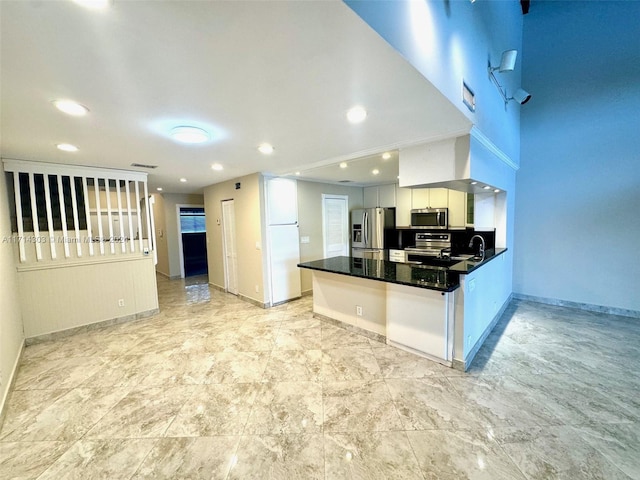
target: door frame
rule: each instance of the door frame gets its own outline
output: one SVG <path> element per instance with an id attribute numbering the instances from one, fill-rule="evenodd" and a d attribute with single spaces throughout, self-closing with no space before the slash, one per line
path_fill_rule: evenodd
<path id="1" fill-rule="evenodd" d="M 204 211 L 204 205 L 192 204 L 176 204 L 177 221 L 178 239 L 178 251 L 180 263 L 180 278 L 185 278 L 184 258 L 183 253 L 183 249 L 182 234 L 180 216 L 180 208 L 203 208 Z M 205 222 L 205 235 L 207 235 L 206 230 L 206 219 Z M 205 220 L 206 218 L 206 211 L 205 213 Z"/>
<path id="2" fill-rule="evenodd" d="M 225 227 L 225 221 L 224 204 L 227 202 L 232 202 L 235 217 L 235 200 L 231 198 L 229 199 L 225 199 L 220 201 L 221 213 L 222 241 L 222 251 L 224 275 L 224 283 L 225 291 L 234 295 L 239 296 L 237 262 L 236 263 L 236 270 L 235 274 L 236 282 L 236 292 L 230 292 L 229 287 L 229 276 L 228 272 L 229 267 L 226 252 L 227 245 Z M 237 229 L 234 232 L 234 238 L 236 237 Z M 235 248 L 237 256 L 237 240 Z M 235 225 L 235 218 L 234 223 Z"/>
<path id="3" fill-rule="evenodd" d="M 345 201 L 345 207 L 346 217 L 347 221 L 344 227 L 346 231 L 346 255 L 349 255 L 349 250 L 350 244 L 349 240 L 350 236 L 349 228 L 350 230 L 349 215 L 349 196 L 340 194 L 327 194 L 323 193 L 321 203 L 322 201 L 322 228 L 323 250 L 323 258 L 328 258 L 327 252 L 326 237 L 326 227 L 325 204 L 325 200 L 331 198 L 343 200 Z"/>

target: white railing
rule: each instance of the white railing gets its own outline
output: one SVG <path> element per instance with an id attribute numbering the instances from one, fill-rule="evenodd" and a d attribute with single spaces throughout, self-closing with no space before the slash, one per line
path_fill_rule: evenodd
<path id="1" fill-rule="evenodd" d="M 13 174 L 13 197 L 8 199 L 15 213 L 14 236 L 1 240 L 17 244 L 20 263 L 68 261 L 78 260 L 85 256 L 103 259 L 124 254 L 155 254 L 156 242 L 154 228 L 153 202 L 148 193 L 147 174 L 140 172 L 3 159 L 4 171 Z M 142 208 L 145 213 L 144 221 L 141 212 Z"/>

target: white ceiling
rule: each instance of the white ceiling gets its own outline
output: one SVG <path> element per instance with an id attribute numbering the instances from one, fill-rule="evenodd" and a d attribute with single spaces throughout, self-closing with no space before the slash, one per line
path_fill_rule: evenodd
<path id="1" fill-rule="evenodd" d="M 467 132 L 470 123 L 457 109 L 342 2 L 113 1 L 106 11 L 91 11 L 70 1 L 0 2 L 1 157 L 6 158 L 137 170 L 130 163 L 159 165 L 148 175 L 151 188 L 162 186 L 165 192 L 197 192 L 204 186 L 258 171 L 281 174 L 305 171 L 302 177 L 331 180 L 330 169 L 316 168 L 350 159 L 374 156 L 384 151 Z M 181 145 L 168 138 L 168 130 L 183 123 L 206 127 L 215 136 L 211 142 L 194 146 Z M 54 109 L 52 100 L 70 97 L 91 109 L 88 116 L 81 118 L 67 116 Z M 369 111 L 365 123 L 351 126 L 345 119 L 346 110 L 359 103 Z M 355 183 L 385 183 L 378 178 L 370 182 L 370 169 L 363 167 L 356 179 L 357 168 L 346 168 Z M 257 146 L 263 142 L 274 144 L 275 152 L 268 157 L 258 153 Z M 80 147 L 77 153 L 64 153 L 54 147 L 59 143 L 70 143 Z M 225 167 L 221 173 L 209 168 L 216 161 Z"/>

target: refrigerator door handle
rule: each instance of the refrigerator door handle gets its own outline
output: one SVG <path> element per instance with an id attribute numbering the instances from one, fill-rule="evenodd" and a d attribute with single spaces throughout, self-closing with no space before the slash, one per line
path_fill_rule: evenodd
<path id="1" fill-rule="evenodd" d="M 368 213 L 366 210 L 364 213 L 363 231 L 364 229 L 364 244 L 365 248 L 369 246 L 368 241 Z"/>

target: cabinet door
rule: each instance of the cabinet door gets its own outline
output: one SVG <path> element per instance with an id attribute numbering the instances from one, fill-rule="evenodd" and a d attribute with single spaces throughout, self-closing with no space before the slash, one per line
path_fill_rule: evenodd
<path id="1" fill-rule="evenodd" d="M 395 184 L 379 185 L 378 188 L 378 194 L 379 206 L 385 208 L 389 208 L 396 207 Z"/>
<path id="2" fill-rule="evenodd" d="M 401 188 L 396 184 L 396 226 L 402 226 L 409 227 L 411 218 L 410 212 L 412 208 L 412 190 L 408 188 Z"/>
<path id="3" fill-rule="evenodd" d="M 377 185 L 372 187 L 366 187 L 362 190 L 364 190 L 364 208 L 374 208 L 380 206 L 378 202 L 378 189 Z"/>
<path id="4" fill-rule="evenodd" d="M 412 209 L 423 209 L 429 207 L 429 189 L 425 188 L 419 188 L 417 189 L 412 189 Z"/>
<path id="5" fill-rule="evenodd" d="M 448 190 L 444 188 L 430 188 L 429 191 L 429 206 L 432 208 L 446 208 L 448 203 Z"/>
<path id="6" fill-rule="evenodd" d="M 464 192 L 453 190 L 448 190 L 449 227 L 465 227 L 466 223 L 466 193 Z"/>

